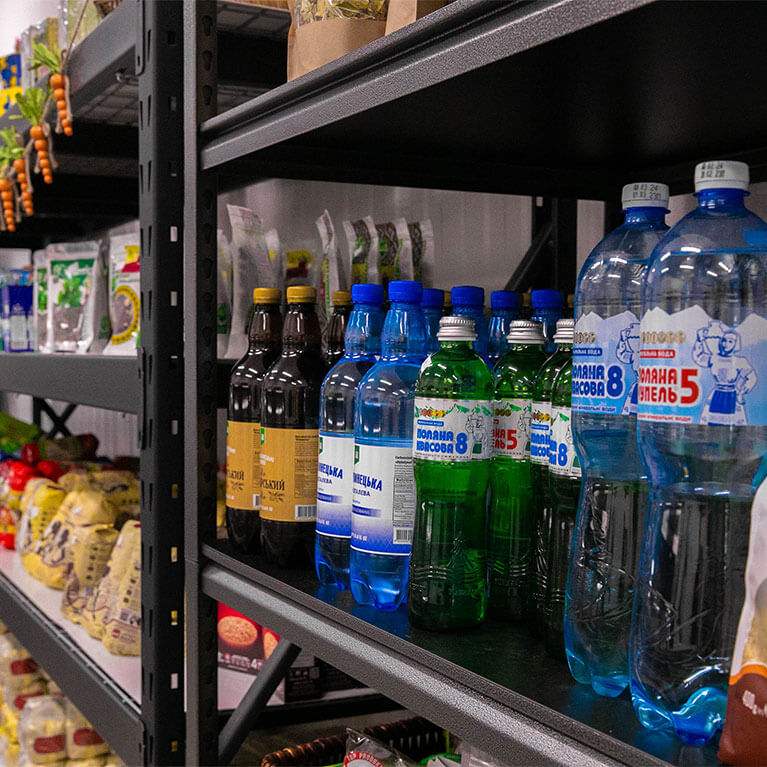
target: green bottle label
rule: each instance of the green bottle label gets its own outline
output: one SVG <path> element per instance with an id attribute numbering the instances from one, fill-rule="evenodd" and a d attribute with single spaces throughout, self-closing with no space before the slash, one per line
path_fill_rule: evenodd
<path id="1" fill-rule="evenodd" d="M 531 399 L 513 398 L 495 400 L 493 407 L 493 436 L 492 453 L 493 457 L 502 456 L 522 460 L 530 459 L 530 431 L 532 404 Z"/>
<path id="2" fill-rule="evenodd" d="M 491 451 L 490 438 L 492 423 L 492 406 L 489 401 L 479 400 L 458 400 L 416 397 L 414 417 L 414 458 L 439 461 L 468 461 L 489 459 Z"/>

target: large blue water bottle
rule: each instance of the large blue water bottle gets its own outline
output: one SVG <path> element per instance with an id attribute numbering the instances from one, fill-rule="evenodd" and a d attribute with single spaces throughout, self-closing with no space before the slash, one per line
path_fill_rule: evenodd
<path id="1" fill-rule="evenodd" d="M 565 605 L 565 649 L 572 674 L 578 681 L 590 684 L 599 695 L 618 696 L 629 684 L 628 646 L 634 585 L 647 507 L 647 481 L 638 452 L 636 426 L 637 392 L 637 371 L 639 364 L 639 319 L 641 315 L 641 284 L 651 252 L 668 229 L 665 220 L 668 203 L 668 186 L 655 183 L 638 183 L 625 186 L 621 197 L 626 221 L 597 245 L 582 267 L 575 292 L 575 339 L 573 353 L 572 405 L 573 435 L 583 478 L 572 546 Z"/>
<path id="2" fill-rule="evenodd" d="M 556 332 L 556 322 L 564 316 L 564 297 L 562 291 L 550 289 L 533 290 L 531 295 L 532 311 L 532 321 L 541 322 L 546 340 L 543 348 L 545 353 L 550 354 L 556 350 L 556 344 L 553 339 Z"/>
<path id="3" fill-rule="evenodd" d="M 631 688 L 634 708 L 647 728 L 672 727 L 683 742 L 700 746 L 712 738 L 724 720 L 731 658 L 745 589 L 744 578 L 754 486 L 761 478 L 758 468 L 767 450 L 767 224 L 743 206 L 748 187 L 748 167 L 741 162 L 719 161 L 698 164 L 694 175 L 698 207 L 671 229 L 655 248 L 645 279 L 641 325 L 638 420 L 640 449 L 650 482 L 650 503 L 635 592 L 630 644 Z"/>
<path id="4" fill-rule="evenodd" d="M 421 302 L 426 328 L 426 352 L 429 354 L 439 350 L 440 346 L 440 342 L 437 338 L 437 334 L 439 330 L 439 322 L 444 312 L 445 291 L 438 289 L 427 288 L 423 290 L 422 303 Z"/>
<path id="5" fill-rule="evenodd" d="M 405 600 L 416 503 L 413 463 L 414 390 L 419 371 L 425 357 L 425 326 L 421 309 L 422 287 L 419 281 L 392 281 L 387 285 L 391 305 L 384 322 L 381 359 L 365 374 L 358 387 L 355 403 L 353 501 L 350 568 L 352 594 L 358 603 L 386 610 L 395 610 Z"/>
<path id="6" fill-rule="evenodd" d="M 520 302 L 519 295 L 513 291 L 502 290 L 491 292 L 491 316 L 488 328 L 489 339 L 488 344 L 488 357 L 490 366 L 494 367 L 497 361 L 508 351 L 509 345 L 507 340 L 511 327 L 511 322 L 519 318 Z"/>
<path id="7" fill-rule="evenodd" d="M 472 348 L 487 364 L 488 360 L 488 331 L 487 322 L 484 315 L 484 289 L 476 286 L 458 286 L 452 288 L 451 293 L 452 311 L 453 315 L 471 317 L 475 323 L 476 340 L 472 343 Z"/>
<path id="8" fill-rule="evenodd" d="M 374 364 L 381 352 L 381 335 L 383 323 L 383 289 L 379 284 L 353 284 L 351 292 L 353 307 L 346 329 L 344 355 L 329 372 L 323 382 L 320 397 L 320 416 L 315 567 L 320 583 L 344 589 L 349 589 L 349 552 L 351 529 L 353 476 L 354 468 L 354 410 L 356 389 L 361 378 Z"/>

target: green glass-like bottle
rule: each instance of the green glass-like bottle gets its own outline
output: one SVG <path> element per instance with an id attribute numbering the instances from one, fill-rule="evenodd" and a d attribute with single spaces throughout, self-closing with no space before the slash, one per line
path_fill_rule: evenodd
<path id="1" fill-rule="evenodd" d="M 486 502 L 490 463 L 490 440 L 493 387 L 492 377 L 484 362 L 471 348 L 475 337 L 472 318 L 451 316 L 441 318 L 438 336 L 442 347 L 427 359 L 420 372 L 415 390 L 414 435 L 414 470 L 417 495 L 414 531 L 409 573 L 408 611 L 411 622 L 419 627 L 437 630 L 450 630 L 475 626 L 484 619 L 486 610 Z"/>
<path id="2" fill-rule="evenodd" d="M 525 616 L 528 601 L 529 577 L 532 562 L 531 545 L 534 522 L 534 502 L 531 485 L 530 450 L 530 432 L 533 390 L 538 372 L 545 358 L 542 348 L 545 340 L 540 323 L 524 320 L 513 320 L 507 338 L 509 349 L 496 365 L 493 373 L 495 384 L 495 400 L 493 406 L 492 458 L 490 473 L 491 497 L 488 546 L 488 611 L 492 616 L 519 620 Z"/>

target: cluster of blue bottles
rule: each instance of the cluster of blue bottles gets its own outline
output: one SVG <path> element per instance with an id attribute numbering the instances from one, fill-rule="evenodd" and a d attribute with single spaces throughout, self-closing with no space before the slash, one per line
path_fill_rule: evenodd
<path id="1" fill-rule="evenodd" d="M 488 353 L 488 347 L 489 339 L 487 322 L 484 315 L 484 289 L 476 286 L 458 286 L 451 289 L 452 314 L 456 316 L 464 316 L 473 319 L 476 338 L 472 345 L 473 350 L 487 363 L 489 362 Z"/>
<path id="2" fill-rule="evenodd" d="M 557 323 L 564 315 L 564 296 L 561 291 L 550 289 L 533 290 L 531 295 L 532 311 L 532 320 L 541 323 L 546 340 L 543 349 L 546 354 L 552 354 L 556 349 L 554 338 Z"/>
<path id="3" fill-rule="evenodd" d="M 511 322 L 520 318 L 520 296 L 513 291 L 503 290 L 491 292 L 491 316 L 488 328 L 488 362 L 492 369 L 500 358 L 504 356 L 509 349 L 508 336 L 511 330 Z"/>
<path id="4" fill-rule="evenodd" d="M 441 317 L 444 315 L 445 301 L 445 292 L 439 289 L 425 288 L 423 292 L 421 303 L 426 330 L 426 352 L 430 354 L 436 351 L 440 348 L 440 343 L 437 337 Z"/>

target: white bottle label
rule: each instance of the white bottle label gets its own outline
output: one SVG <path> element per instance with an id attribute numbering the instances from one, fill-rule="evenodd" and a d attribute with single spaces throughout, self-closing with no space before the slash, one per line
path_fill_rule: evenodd
<path id="1" fill-rule="evenodd" d="M 530 442 L 530 458 L 532 462 L 541 465 L 547 465 L 548 463 L 550 429 L 551 417 L 551 403 L 544 401 L 540 401 L 534 400 L 532 404 L 531 429 Z"/>
<path id="2" fill-rule="evenodd" d="M 475 460 L 485 460 L 490 458 L 490 438 L 492 415 L 491 402 L 482 400 L 459 400 L 416 397 L 414 405 L 414 458 L 439 461 L 452 461 L 463 462 Z"/>
<path id="3" fill-rule="evenodd" d="M 530 459 L 530 438 L 532 403 L 531 399 L 510 398 L 494 401 L 493 411 L 492 456 L 497 457 L 503 456 L 521 460 Z"/>
<path id="4" fill-rule="evenodd" d="M 558 475 L 581 478 L 581 469 L 574 448 L 572 433 L 572 416 L 570 407 L 553 406 L 551 416 L 551 427 L 549 445 L 549 469 L 553 473 Z"/>
<path id="5" fill-rule="evenodd" d="M 334 434 L 320 431 L 317 491 L 317 517 L 316 528 L 318 533 L 335 537 L 351 537 L 352 496 L 354 463 L 354 442 L 352 434 Z"/>

